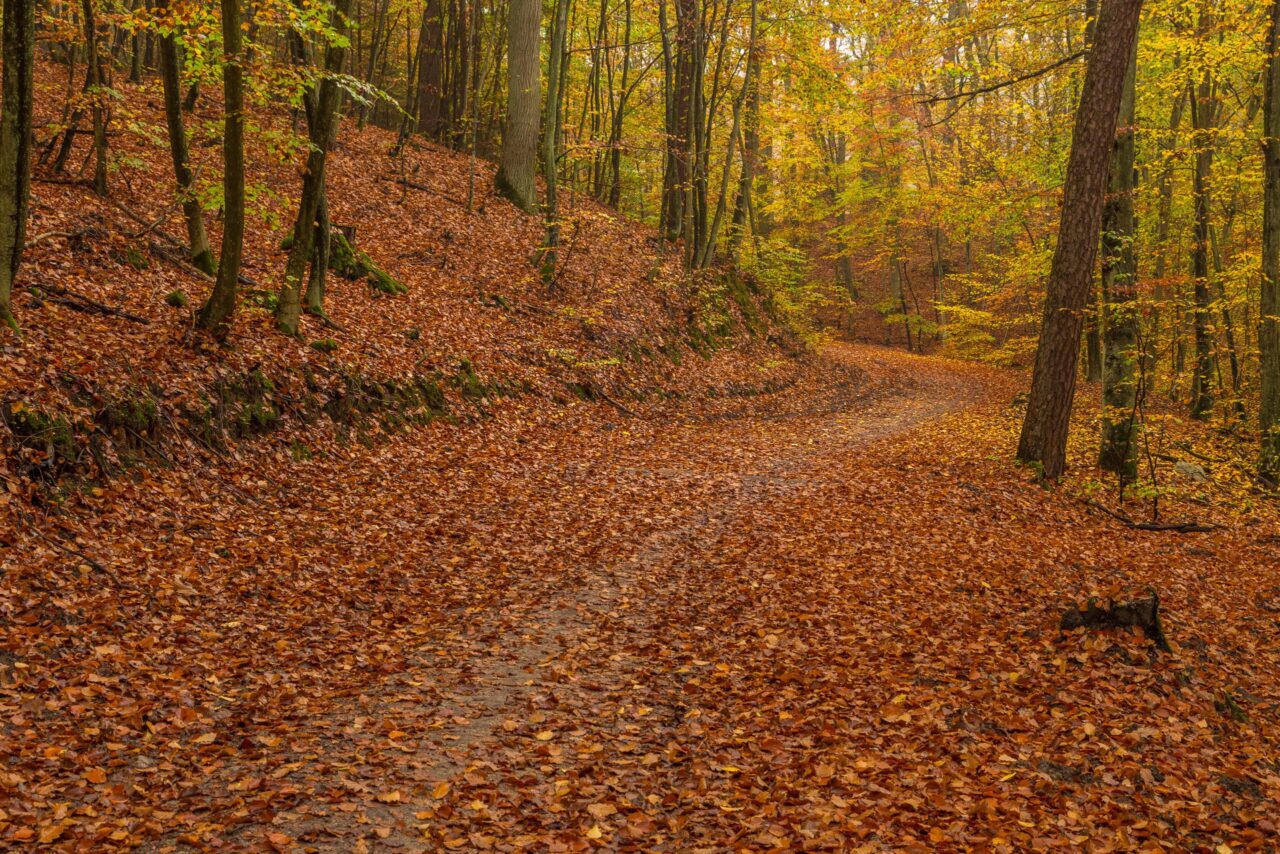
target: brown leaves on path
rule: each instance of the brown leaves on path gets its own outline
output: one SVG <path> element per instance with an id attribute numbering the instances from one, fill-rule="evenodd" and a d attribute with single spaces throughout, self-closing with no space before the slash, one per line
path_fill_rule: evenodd
<path id="1" fill-rule="evenodd" d="M 499 419 L 466 429 L 430 427 L 375 448 L 264 470 L 228 466 L 222 482 L 175 472 L 112 488 L 97 516 L 78 521 L 75 542 L 113 565 L 131 592 L 117 593 L 37 541 L 22 540 L 23 561 L 5 566 L 8 639 L 0 711 L 6 726 L 2 839 L 94 850 L 129 846 L 301 850 L 811 850 L 1258 849 L 1274 847 L 1279 656 L 1271 614 L 1253 603 L 1277 582 L 1264 539 L 1230 529 L 1188 538 L 1127 530 L 1036 486 L 1007 462 L 1011 379 L 975 368 L 872 349 L 836 347 L 828 359 L 867 371 L 861 394 L 841 411 L 803 414 L 804 390 L 763 399 L 740 418 L 623 419 L 604 405 Z M 1153 656 L 1145 639 L 1116 632 L 1058 636 L 1061 605 L 1099 591 L 1158 586 L 1174 654 Z M 1225 691 L 1248 716 L 1243 722 L 1215 710 Z"/>

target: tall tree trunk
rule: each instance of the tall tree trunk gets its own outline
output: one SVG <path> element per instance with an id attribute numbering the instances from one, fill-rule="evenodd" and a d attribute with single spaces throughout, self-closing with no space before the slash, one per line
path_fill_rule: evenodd
<path id="1" fill-rule="evenodd" d="M 306 164 L 299 210 L 276 311 L 276 318 L 281 330 L 290 335 L 298 335 L 301 309 L 302 278 L 315 252 L 316 219 L 324 198 L 327 155 L 335 129 L 340 92 L 335 79 L 343 67 L 345 50 L 341 42 L 330 42 L 325 53 L 324 74 L 308 101 L 308 124 L 310 147 Z M 335 0 L 330 25 L 345 36 L 345 22 L 352 0 Z"/>
<path id="2" fill-rule="evenodd" d="M 202 206 L 194 187 L 194 178 L 189 161 L 189 153 L 181 105 L 180 78 L 180 60 L 175 36 L 170 32 L 160 37 L 160 68 L 169 142 L 179 196 L 182 200 L 189 242 L 191 262 L 200 270 L 212 274 L 215 268 L 203 220 Z M 158 16 L 165 16 L 168 10 L 168 0 L 158 0 L 156 7 Z"/>
<path id="3" fill-rule="evenodd" d="M 1261 291 L 1258 333 L 1261 377 L 1260 425 L 1261 441 L 1260 466 L 1264 472 L 1273 476 L 1280 474 L 1280 0 L 1273 0 L 1267 38 L 1267 63 L 1265 71 L 1264 132 L 1265 169 Z"/>
<path id="4" fill-rule="evenodd" d="M 230 323 L 236 307 L 236 295 L 242 255 L 245 220 L 244 119 L 242 52 L 242 39 L 238 0 L 220 0 L 224 54 L 222 71 L 225 107 L 223 151 L 224 161 L 223 196 L 223 237 L 218 268 L 213 289 L 208 300 L 200 311 L 197 323 L 200 328 L 223 334 Z"/>
<path id="5" fill-rule="evenodd" d="M 1205 418 L 1211 413 L 1214 403 L 1212 380 L 1213 365 L 1210 320 L 1209 252 L 1210 246 L 1210 182 L 1214 155 L 1212 134 L 1216 114 L 1213 79 L 1206 70 L 1197 89 L 1191 92 L 1190 102 L 1192 125 L 1195 130 L 1195 156 L 1193 179 L 1193 192 L 1195 213 L 1192 264 L 1194 295 L 1193 319 L 1195 360 L 1190 408 L 1192 417 Z M 1208 21 L 1202 21 L 1202 29 L 1208 26 Z"/>
<path id="6" fill-rule="evenodd" d="M 537 209 L 535 177 L 537 157 L 540 93 L 540 52 L 541 0 L 509 0 L 507 112 L 500 163 L 495 182 L 497 191 L 527 213 L 534 213 Z"/>
<path id="7" fill-rule="evenodd" d="M 93 0 L 82 0 L 91 105 L 95 166 L 93 182 L 94 191 L 99 195 L 105 196 L 107 192 L 107 132 L 105 107 L 106 87 L 103 59 L 100 55 L 99 37 Z"/>
<path id="8" fill-rule="evenodd" d="M 1139 351 L 1139 320 L 1136 302 L 1137 267 L 1134 247 L 1135 227 L 1133 200 L 1135 185 L 1135 100 L 1136 48 L 1131 55 L 1125 79 L 1102 224 L 1102 321 L 1105 349 L 1105 369 L 1103 375 L 1103 409 L 1100 466 L 1119 475 L 1125 483 L 1137 478 L 1136 418 L 1139 389 L 1136 368 L 1142 355 Z"/>
<path id="9" fill-rule="evenodd" d="M 546 186 L 545 217 L 546 228 L 545 245 L 541 264 L 543 280 L 550 285 L 554 283 L 560 234 L 558 196 L 557 142 L 560 122 L 561 78 L 562 63 L 567 61 L 565 46 L 570 0 L 555 0 L 553 7 L 553 21 L 550 35 L 547 96 L 543 121 L 543 173 Z"/>
<path id="10" fill-rule="evenodd" d="M 1064 190 L 1057 244 L 1051 266 L 1030 395 L 1017 453 L 1023 461 L 1040 463 L 1045 477 L 1056 478 L 1064 471 L 1067 439 L 1076 381 L 1083 314 L 1091 284 L 1098 247 L 1109 160 L 1125 78 L 1136 35 L 1143 0 L 1104 0 L 1098 17 L 1095 44 L 1090 54 L 1075 122 Z"/>
<path id="11" fill-rule="evenodd" d="M 18 326 L 12 311 L 11 299 L 12 285 L 18 271 L 24 246 L 30 181 L 30 153 L 32 134 L 34 59 L 34 5 L 32 0 L 3 0 L 2 89 L 0 111 L 0 323 L 18 332 Z"/>
<path id="12" fill-rule="evenodd" d="M 443 14 L 441 0 L 428 0 L 423 15 L 419 41 L 417 112 L 417 130 L 433 139 L 439 139 L 443 128 L 443 83 L 442 40 Z"/>

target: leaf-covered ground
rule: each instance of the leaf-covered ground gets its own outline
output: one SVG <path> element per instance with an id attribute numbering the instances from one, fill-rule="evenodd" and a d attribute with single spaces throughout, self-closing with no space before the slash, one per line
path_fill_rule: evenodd
<path id="1" fill-rule="evenodd" d="M 631 418 L 604 404 L 546 409 L 513 402 L 478 426 L 434 425 L 379 444 L 301 462 L 261 455 L 210 473 L 177 469 L 114 483 L 65 515 L 44 520 L 3 557 L 5 645 L 0 662 L 0 839 L 84 850 L 635 850 L 1274 850 L 1280 790 L 1280 603 L 1274 515 L 1259 515 L 1202 535 L 1134 531 L 1063 493 L 1046 491 L 1009 463 L 1017 376 L 869 348 L 832 346 L 823 357 L 831 384 L 861 375 L 859 387 L 814 408 L 807 387 L 776 394 L 732 413 L 695 407 Z M 1063 605 L 1094 595 L 1139 593 L 1158 588 L 1174 652 L 1157 654 L 1140 634 L 1058 631 Z"/>

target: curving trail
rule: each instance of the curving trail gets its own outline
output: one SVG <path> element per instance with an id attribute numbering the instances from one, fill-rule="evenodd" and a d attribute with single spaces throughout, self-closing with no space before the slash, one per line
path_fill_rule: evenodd
<path id="1" fill-rule="evenodd" d="M 1264 545 L 1226 532 L 1188 541 L 1128 532 L 1036 487 L 1008 466 L 1010 379 L 968 366 L 867 347 L 833 346 L 824 358 L 861 381 L 837 407 L 764 410 L 739 417 L 638 419 L 595 406 L 527 425 L 512 417 L 449 435 L 424 430 L 373 450 L 293 468 L 283 485 L 249 474 L 228 479 L 235 491 L 195 482 L 139 488 L 128 511 L 149 521 L 155 535 L 128 581 L 162 591 L 110 642 L 89 640 L 94 690 L 119 692 L 106 710 L 134 703 L 138 718 L 84 711 L 103 734 L 81 737 L 78 764 L 103 768 L 114 796 L 94 800 L 97 849 L 117 843 L 155 851 L 175 849 L 656 851 L 1049 850 L 1275 844 L 1274 807 L 1280 793 L 1275 646 L 1238 655 L 1240 637 L 1267 633 L 1266 614 L 1248 604 L 1269 584 Z M 1101 588 L 1159 583 L 1184 652 L 1153 661 L 1140 637 L 1057 635 L 1061 602 Z M 1249 729 L 1208 719 L 1212 693 L 1226 686 L 1253 698 Z M 74 740 L 58 719 L 27 716 L 35 741 Z M 46 784 L 64 802 L 85 798 L 52 763 Z M 95 535 L 104 550 L 113 544 L 109 519 Z M 196 510 L 207 525 L 174 528 Z M 1203 623 L 1222 627 L 1206 641 L 1195 634 Z"/>

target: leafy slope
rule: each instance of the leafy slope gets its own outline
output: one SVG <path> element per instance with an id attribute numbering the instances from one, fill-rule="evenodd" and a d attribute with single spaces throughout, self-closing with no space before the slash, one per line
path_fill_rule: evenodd
<path id="1" fill-rule="evenodd" d="M 413 143 L 400 160 L 389 157 L 395 135 L 347 122 L 330 165 L 332 221 L 356 227 L 356 245 L 409 288 L 405 296 L 381 296 L 364 282 L 330 276 L 327 308 L 337 330 L 308 318 L 301 341 L 279 335 L 263 302 L 277 291 L 299 181 L 295 160 L 272 150 L 290 127 L 288 114 L 256 113 L 249 160 L 255 216 L 248 231 L 244 273 L 251 281 L 229 339 L 221 346 L 191 336 L 190 310 L 167 305 L 168 295 L 181 290 L 194 308 L 207 296 L 209 284 L 172 262 L 167 238 L 185 233 L 173 196 L 158 90 L 154 82 L 127 89 L 128 98 L 117 106 L 116 125 L 132 128 L 113 138 L 112 198 L 100 200 L 83 186 L 37 180 L 23 284 L 15 298 L 27 339 L 0 338 L 7 369 L 0 378 L 0 403 L 63 420 L 81 440 L 61 464 L 39 440 L 15 465 L 24 474 L 116 472 L 118 450 L 149 457 L 182 456 L 191 440 L 231 426 L 232 436 L 286 426 L 277 444 L 323 442 L 303 426 L 320 411 L 360 409 L 386 391 L 365 385 L 415 379 L 438 386 L 452 399 L 524 395 L 559 405 L 578 396 L 601 396 L 635 409 L 675 396 L 746 395 L 794 383 L 804 368 L 796 344 L 771 324 L 744 284 L 682 281 L 677 258 L 659 255 L 653 234 L 591 202 L 577 198 L 565 224 L 566 243 L 554 293 L 548 293 L 531 262 L 542 235 L 542 224 L 492 194 L 492 167 L 458 154 Z M 206 177 L 219 175 L 216 108 L 192 121 L 195 165 Z M 148 324 L 74 311 L 61 302 L 59 288 L 146 319 Z M 61 86 L 50 71 L 40 80 L 39 120 L 56 122 Z M 117 440 L 94 459 L 85 447 L 106 433 Z M 383 433 L 388 425 L 371 417 L 359 433 Z M 233 385 L 235 398 L 219 409 L 210 404 Z"/>

